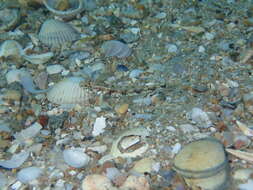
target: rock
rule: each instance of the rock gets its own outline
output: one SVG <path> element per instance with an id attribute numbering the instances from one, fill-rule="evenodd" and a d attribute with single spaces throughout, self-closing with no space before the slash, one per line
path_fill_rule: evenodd
<path id="1" fill-rule="evenodd" d="M 133 190 L 150 190 L 150 186 L 147 179 L 145 177 L 141 176 L 142 177 L 133 176 L 129 176 L 124 183 L 120 188 L 120 190 L 130 189 Z"/>
<path id="2" fill-rule="evenodd" d="M 208 128 L 212 126 L 212 122 L 210 121 L 209 117 L 206 112 L 205 112 L 199 108 L 193 108 L 189 114 L 188 112 L 188 115 L 189 119 L 190 119 L 195 123 L 199 126 L 197 127 L 204 128 Z"/>
<path id="3" fill-rule="evenodd" d="M 117 188 L 113 187 L 112 183 L 111 182 L 106 176 L 95 174 L 91 175 L 86 176 L 82 183 L 82 189 L 85 190 L 117 190 Z"/>
<path id="4" fill-rule="evenodd" d="M 67 149 L 63 151 L 63 157 L 65 162 L 69 165 L 75 168 L 81 168 L 85 166 L 89 163 L 90 159 L 90 157 L 81 150 L 77 148 L 73 149 Z"/>
<path id="5" fill-rule="evenodd" d="M 146 172 L 149 173 L 151 173 L 153 165 L 156 162 L 151 158 L 144 158 L 140 160 L 135 163 L 133 168 L 131 169 L 134 171 L 142 174 Z"/>

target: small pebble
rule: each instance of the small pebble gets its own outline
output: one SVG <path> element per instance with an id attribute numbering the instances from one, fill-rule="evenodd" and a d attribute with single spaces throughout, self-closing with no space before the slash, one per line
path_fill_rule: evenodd
<path id="1" fill-rule="evenodd" d="M 20 170 L 17 174 L 17 179 L 23 183 L 28 183 L 34 180 L 39 177 L 42 173 L 42 170 L 40 168 L 36 167 L 27 167 L 29 168 L 24 168 Z"/>

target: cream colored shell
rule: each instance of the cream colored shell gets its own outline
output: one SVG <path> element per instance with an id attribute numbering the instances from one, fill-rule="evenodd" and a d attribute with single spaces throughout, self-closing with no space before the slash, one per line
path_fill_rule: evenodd
<path id="1" fill-rule="evenodd" d="M 71 104 L 87 104 L 90 96 L 90 91 L 84 87 L 82 87 L 80 86 L 83 81 L 84 83 L 84 79 L 80 77 L 71 77 L 63 80 L 56 84 L 51 88 L 47 94 L 47 98 L 50 102 L 62 105 Z"/>
<path id="2" fill-rule="evenodd" d="M 70 25 L 61 21 L 52 19 L 47 19 L 42 25 L 39 34 L 39 40 L 43 43 L 49 46 L 59 46 L 63 44 L 63 43 L 70 42 L 77 40 L 79 37 L 79 35 L 77 31 Z"/>

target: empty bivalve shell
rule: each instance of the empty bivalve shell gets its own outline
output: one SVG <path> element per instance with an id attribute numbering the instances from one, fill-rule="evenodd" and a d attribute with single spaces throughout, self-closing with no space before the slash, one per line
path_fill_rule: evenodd
<path id="1" fill-rule="evenodd" d="M 183 177 L 187 185 L 193 189 L 201 188 L 207 190 L 220 190 L 226 188 L 228 184 L 228 171 L 229 169 L 223 145 L 218 141 L 212 138 L 204 138 L 206 139 L 201 139 L 193 142 L 185 146 L 176 156 L 173 164 L 173 168 L 177 173 Z"/>

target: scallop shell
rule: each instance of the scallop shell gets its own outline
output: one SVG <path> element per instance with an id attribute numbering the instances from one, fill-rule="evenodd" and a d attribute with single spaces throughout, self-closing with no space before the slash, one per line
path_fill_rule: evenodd
<path id="1" fill-rule="evenodd" d="M 4 41 L 1 45 L 0 50 L 0 57 L 20 57 L 23 53 L 23 49 L 22 47 L 17 41 L 13 40 L 8 40 Z"/>
<path id="2" fill-rule="evenodd" d="M 52 19 L 47 19 L 42 25 L 39 34 L 39 40 L 43 43 L 49 46 L 59 46 L 64 43 L 69 42 L 71 42 L 77 40 L 79 37 L 79 35 L 77 31 L 70 25 L 61 21 Z"/>
<path id="3" fill-rule="evenodd" d="M 109 40 L 111 41 L 107 41 L 103 43 L 102 47 L 101 47 L 103 52 L 107 57 L 111 57 L 114 56 L 119 58 L 123 58 L 127 57 L 131 55 L 132 51 L 127 45 L 128 44 L 125 44 L 119 41 L 115 40 Z"/>
<path id="4" fill-rule="evenodd" d="M 0 10 L 0 31 L 6 31 L 15 27 L 18 22 L 20 17 L 20 13 L 18 9 L 12 9 L 6 8 L 2 10 Z"/>
<path id="5" fill-rule="evenodd" d="M 67 16 L 67 17 L 75 15 L 83 11 L 84 9 L 84 0 L 70 0 L 68 1 L 70 8 L 64 11 L 60 10 L 54 7 L 57 5 L 57 1 L 60 1 L 58 0 L 43 0 L 43 3 L 48 10 L 53 13 L 60 16 Z"/>
<path id="6" fill-rule="evenodd" d="M 85 104 L 87 103 L 90 96 L 90 94 L 89 90 L 81 86 L 81 85 L 84 80 L 83 78 L 79 77 L 69 77 L 71 78 L 67 78 L 54 85 L 51 89 L 47 94 L 47 97 L 49 101 L 54 103 L 62 105 L 71 104 Z"/>

